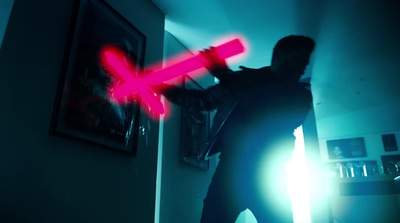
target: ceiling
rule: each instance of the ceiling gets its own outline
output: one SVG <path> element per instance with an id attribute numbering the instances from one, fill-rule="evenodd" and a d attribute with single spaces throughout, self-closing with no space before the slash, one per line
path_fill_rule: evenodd
<path id="1" fill-rule="evenodd" d="M 176 37 L 179 41 L 189 49 L 200 50 L 209 46 L 222 37 L 234 34 L 244 36 L 248 43 L 248 52 L 245 58 L 238 63 L 229 64 L 235 71 L 239 65 L 251 67 L 259 67 L 269 65 L 273 46 L 281 37 L 292 34 L 298 34 L 307 35 L 315 39 L 317 46 L 305 76 L 311 76 L 312 89 L 314 97 L 314 103 L 317 121 L 352 112 L 384 106 L 393 106 L 400 94 L 400 45 L 398 41 L 400 37 L 400 5 L 398 0 L 377 1 L 373 0 L 252 0 L 192 0 L 188 1 L 176 0 L 152 0 L 166 15 L 166 30 Z"/>

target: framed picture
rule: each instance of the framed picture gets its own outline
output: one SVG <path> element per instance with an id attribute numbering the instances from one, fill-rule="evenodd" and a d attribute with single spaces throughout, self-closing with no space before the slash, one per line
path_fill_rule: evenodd
<path id="1" fill-rule="evenodd" d="M 210 112 L 194 110 L 189 108 L 182 108 L 181 113 L 181 131 L 180 154 L 180 158 L 181 162 L 185 163 L 198 168 L 205 170 L 209 170 L 209 160 L 205 160 L 202 156 L 204 152 L 205 146 L 210 133 Z M 196 89 L 203 90 L 203 88 L 191 78 L 188 76 L 183 76 L 183 86 L 188 89 Z"/>
<path id="2" fill-rule="evenodd" d="M 384 151 L 386 152 L 397 151 L 398 149 L 395 134 L 386 134 L 381 136 L 382 137 L 382 141 L 384 146 Z"/>
<path id="3" fill-rule="evenodd" d="M 352 158 L 365 157 L 367 156 L 366 151 L 364 139 L 363 137 L 359 137 L 357 138 L 340 139 L 332 140 L 327 140 L 327 144 L 329 159 L 345 159 Z"/>
<path id="4" fill-rule="evenodd" d="M 108 87 L 114 81 L 111 76 L 106 73 L 99 61 L 99 51 L 106 45 L 111 44 L 121 48 L 127 54 L 126 59 L 131 60 L 138 70 L 142 68 L 144 63 L 145 44 L 146 40 L 145 36 L 128 21 L 103 1 L 97 0 L 80 0 L 76 2 L 62 68 L 53 117 L 52 132 L 58 135 L 66 136 L 114 149 L 127 152 L 136 155 L 140 114 L 139 105 L 132 103 L 115 104 L 108 98 Z"/>

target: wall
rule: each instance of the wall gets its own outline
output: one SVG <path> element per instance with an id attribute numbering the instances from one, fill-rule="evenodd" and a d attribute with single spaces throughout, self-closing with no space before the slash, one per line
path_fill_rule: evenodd
<path id="1" fill-rule="evenodd" d="M 398 62 L 400 45 L 398 41 L 400 34 L 398 28 L 400 24 L 398 10 L 400 6 L 397 1 L 389 1 L 391 4 L 369 0 L 358 0 L 350 1 L 341 0 L 325 2 L 323 15 L 320 22 L 320 32 L 317 39 L 317 43 L 312 70 L 313 76 L 313 89 L 318 131 L 324 161 L 327 161 L 326 140 L 338 138 L 357 137 L 366 136 L 369 157 L 365 159 L 377 158 L 375 154 L 383 152 L 379 139 L 380 134 L 396 132 L 400 131 L 400 120 L 399 116 L 400 106 L 396 97 L 399 93 L 398 84 L 400 80 L 398 73 L 400 67 Z"/>
<path id="2" fill-rule="evenodd" d="M 399 116 L 400 106 L 397 99 L 399 78 L 398 71 L 400 67 L 398 62 L 400 45 L 398 41 L 399 35 L 399 17 L 398 10 L 400 6 L 397 1 L 391 1 L 385 2 L 356 0 L 352 1 L 325 1 L 323 16 L 319 22 L 321 25 L 312 67 L 314 92 L 314 101 L 317 119 L 317 125 L 322 162 L 329 162 L 326 140 L 359 137 L 364 137 L 366 145 L 367 157 L 346 160 L 376 160 L 381 163 L 381 155 L 400 154 L 399 152 L 384 152 L 381 134 L 395 133 L 399 144 L 400 120 Z M 372 196 L 332 196 L 333 216 L 337 218 L 337 222 L 354 222 L 354 217 L 358 217 L 359 222 L 386 222 L 383 220 L 394 216 L 387 214 L 388 210 L 399 207 L 390 206 L 396 198 L 394 195 L 376 195 Z M 361 179 L 348 179 L 355 182 Z"/>
<path id="3" fill-rule="evenodd" d="M 96 146 L 50 135 L 49 130 L 52 113 L 73 6 L 73 1 L 67 0 L 52 1 L 48 0 L 35 1 L 21 0 L 15 2 L 0 54 L 0 98 L 2 102 L 0 113 L 0 198 L 0 222 L 138 222 L 143 223 L 154 222 L 155 192 L 156 178 L 158 123 L 149 122 L 152 129 L 147 136 L 148 142 L 147 146 L 144 137 L 140 138 L 138 156 L 134 157 L 111 150 L 101 149 Z M 148 0 L 116 0 L 110 1 L 111 5 L 147 36 L 146 57 L 146 65 L 162 60 L 164 27 L 164 15 Z"/>
<path id="4" fill-rule="evenodd" d="M 322 159 L 324 161 L 329 161 L 326 140 L 359 137 L 364 137 L 367 152 L 367 156 L 357 160 L 377 160 L 381 162 L 380 155 L 385 155 L 400 154 L 400 151 L 392 152 L 384 152 L 383 143 L 381 137 L 382 134 L 396 134 L 398 144 L 400 141 L 400 134 L 399 130 L 400 122 L 396 116 L 400 111 L 400 106 L 395 103 L 390 105 L 367 109 L 329 118 L 326 118 L 318 122 L 320 136 L 320 144 Z"/>
<path id="5" fill-rule="evenodd" d="M 171 115 L 163 124 L 162 153 L 161 194 L 160 223 L 172 223 L 176 222 L 185 223 L 199 222 L 203 204 L 203 200 L 205 196 L 214 171 L 216 166 L 216 162 L 215 157 L 210 160 L 210 169 L 206 171 L 181 163 L 179 159 L 180 131 L 180 119 L 181 115 L 179 107 L 171 104 Z M 189 51 L 169 33 L 165 31 L 165 58 L 173 57 Z M 213 83 L 213 78 L 209 75 L 196 80 L 204 89 Z"/>
<path id="6" fill-rule="evenodd" d="M 15 0 L 4 0 L 0 2 L 0 50 L 1 48 L 1 47 L 4 36 L 8 22 L 11 12 L 14 1 Z"/>
<path id="7" fill-rule="evenodd" d="M 315 76 L 313 83 L 313 89 L 321 156 L 323 162 L 329 162 L 326 140 L 359 137 L 364 137 L 366 145 L 367 157 L 349 160 L 377 160 L 380 164 L 382 155 L 400 154 L 400 152 L 384 152 L 381 134 L 395 133 L 399 140 L 400 122 L 399 114 L 400 106 L 396 97 L 399 93 L 398 84 L 400 80 L 397 74 L 400 67 L 398 61 L 400 45 L 397 40 L 400 35 L 398 27 L 400 22 L 398 11 L 400 5 L 395 1 L 390 1 L 391 5 L 375 1 L 355 1 L 334 1 L 326 2 L 323 16 L 320 21 L 321 27 L 317 40 L 317 46 L 314 57 L 314 65 L 311 70 Z"/>
<path id="8" fill-rule="evenodd" d="M 351 135 L 347 135 L 342 137 L 338 136 L 330 138 L 321 138 L 320 141 L 321 154 L 322 158 L 325 162 L 336 161 L 344 162 L 357 160 L 358 161 L 368 161 L 373 160 L 378 161 L 378 164 L 382 164 L 381 156 L 386 155 L 396 155 L 400 154 L 400 151 L 395 151 L 385 152 L 384 149 L 383 142 L 381 136 L 384 134 L 395 134 L 396 140 L 399 148 L 400 136 L 400 131 L 394 131 L 392 132 L 384 132 L 370 133 Z M 346 159 L 334 160 L 330 160 L 328 156 L 327 140 L 342 139 L 347 138 L 355 138 L 358 137 L 363 137 L 364 139 L 367 156 L 366 157 Z"/>
<path id="9" fill-rule="evenodd" d="M 397 141 L 399 147 L 400 125 L 400 105 L 397 101 L 399 76 L 397 74 L 400 67 L 397 62 L 399 45 L 397 40 L 399 36 L 398 28 L 398 4 L 384 4 L 373 1 L 332 1 L 327 4 L 317 48 L 315 54 L 313 73 L 320 75 L 313 81 L 320 87 L 315 89 L 320 94 L 314 94 L 314 101 L 316 105 L 318 135 L 322 161 L 327 163 L 329 161 L 326 140 L 360 137 L 364 137 L 367 154 L 367 157 L 339 160 L 342 161 L 377 160 L 380 164 L 382 155 L 400 154 L 400 152 L 384 152 L 381 134 L 395 133 Z M 344 179 L 348 182 L 371 181 L 383 181 L 385 177 L 381 176 L 377 179 L 365 178 L 343 179 L 330 179 L 332 217 L 338 222 L 352 222 L 356 221 L 365 222 L 393 222 L 400 207 L 396 204 L 398 197 L 393 194 L 386 194 L 355 196 L 342 196 L 335 189 Z M 321 114 L 337 114 L 332 116 L 325 116 Z"/>

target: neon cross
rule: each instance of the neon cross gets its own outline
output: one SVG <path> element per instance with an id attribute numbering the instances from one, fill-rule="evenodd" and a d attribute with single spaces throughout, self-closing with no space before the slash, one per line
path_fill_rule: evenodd
<path id="1" fill-rule="evenodd" d="M 203 63 L 204 59 L 200 54 L 195 55 L 174 64 L 153 72 L 144 76 L 138 76 L 133 63 L 126 58 L 128 58 L 120 48 L 113 46 L 106 46 L 101 50 L 100 57 L 103 66 L 108 73 L 117 79 L 109 90 L 109 97 L 116 102 L 121 102 L 134 98 L 130 96 L 137 96 L 144 101 L 147 106 L 157 114 L 161 115 L 165 113 L 164 107 L 153 86 L 161 84 L 167 81 L 186 74 L 200 69 L 204 67 Z M 215 47 L 217 55 L 223 60 L 241 53 L 245 50 L 240 40 L 236 38 L 232 40 Z"/>

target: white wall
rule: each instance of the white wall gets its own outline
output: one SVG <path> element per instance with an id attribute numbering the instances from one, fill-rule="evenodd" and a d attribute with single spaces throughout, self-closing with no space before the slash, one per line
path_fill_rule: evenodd
<path id="1" fill-rule="evenodd" d="M 398 72 L 400 68 L 398 51 L 400 50 L 399 37 L 399 17 L 398 10 L 400 6 L 397 1 L 389 1 L 357 0 L 351 1 L 340 0 L 324 2 L 324 12 L 321 17 L 321 27 L 319 31 L 312 70 L 313 76 L 313 90 L 319 140 L 323 162 L 328 161 L 326 141 L 332 139 L 337 139 L 357 137 L 365 137 L 368 156 L 361 160 L 380 160 L 380 155 L 397 153 L 385 153 L 380 136 L 389 133 L 398 133 L 400 129 L 400 104 L 397 97 L 400 93 L 398 85 L 400 78 Z"/>
<path id="2" fill-rule="evenodd" d="M 0 99 L 2 103 L 0 111 L 0 222 L 130 222 L 150 223 L 154 221 L 155 194 L 157 156 L 158 123 L 149 122 L 153 129 L 147 135 L 149 143 L 145 143 L 144 137 L 140 137 L 138 156 L 134 157 L 111 150 L 101 149 L 96 146 L 50 135 L 49 131 L 53 108 L 74 1 L 66 0 L 53 1 L 49 0 L 36 1 L 26 0 L 15 1 L 0 54 Z M 114 0 L 109 3 L 147 36 L 145 63 L 151 64 L 162 60 L 164 27 L 164 16 L 149 0 Z"/>
<path id="3" fill-rule="evenodd" d="M 343 162 L 350 161 L 367 161 L 374 160 L 378 161 L 378 164 L 382 164 L 381 161 L 381 156 L 386 155 L 393 155 L 400 154 L 400 151 L 395 151 L 385 152 L 384 149 L 383 142 L 381 136 L 384 134 L 395 134 L 396 140 L 399 148 L 400 136 L 400 131 L 394 131 L 392 132 L 369 133 L 367 134 L 353 135 L 344 137 L 322 138 L 320 140 L 320 144 L 322 160 L 326 162 L 337 161 Z M 328 140 L 348 138 L 354 138 L 357 137 L 362 137 L 364 138 L 367 156 L 365 157 L 346 159 L 334 160 L 330 160 L 328 156 L 328 152 L 327 145 L 326 141 Z"/>
<path id="4" fill-rule="evenodd" d="M 361 128 L 377 128 L 376 124 L 380 125 L 388 121 L 399 123 L 399 119 L 395 115 L 400 110 L 397 97 L 400 93 L 398 69 L 400 69 L 399 58 L 400 45 L 398 40 L 400 36 L 400 16 L 398 12 L 400 8 L 399 2 L 394 0 L 383 1 L 365 0 L 338 0 L 336 1 L 325 1 L 324 12 L 319 22 L 321 27 L 315 42 L 317 42 L 312 69 L 312 81 L 317 121 L 323 123 L 324 125 L 318 123 L 319 135 L 323 136 L 324 129 L 353 123 Z M 363 112 L 364 116 L 358 116 L 353 119 L 343 120 L 350 123 L 343 122 L 338 118 L 335 123 L 326 123 L 324 119 L 331 120 L 337 119 L 332 115 L 345 114 L 356 112 L 362 112 L 363 110 L 371 112 Z"/>
<path id="5" fill-rule="evenodd" d="M 395 134 L 398 147 L 400 147 L 400 117 L 398 117 L 400 113 L 400 104 L 393 103 L 389 105 L 372 108 L 323 119 L 318 122 L 319 138 L 321 153 L 321 157 L 324 162 L 331 161 L 333 160 L 329 160 L 326 140 L 362 137 L 364 137 L 367 154 L 367 157 L 357 158 L 359 159 L 345 159 L 339 161 L 356 160 L 376 160 L 381 164 L 381 155 L 387 155 L 400 154 L 400 151 L 389 152 L 385 152 L 384 149 L 381 135 L 386 134 Z"/>
<path id="6" fill-rule="evenodd" d="M 399 77 L 398 72 L 400 68 L 398 52 L 400 48 L 398 40 L 400 36 L 399 27 L 398 1 L 356 0 L 352 1 L 340 0 L 337 1 L 325 1 L 323 13 L 319 22 L 320 27 L 312 70 L 314 101 L 317 119 L 317 126 L 322 162 L 335 161 L 328 159 L 327 140 L 360 137 L 364 137 L 367 151 L 367 157 L 348 159 L 339 161 L 377 160 L 380 164 L 382 155 L 400 154 L 400 152 L 384 152 L 381 134 L 395 133 L 399 147 L 400 119 L 400 106 L 398 102 L 399 88 Z M 387 222 L 383 219 L 394 217 L 382 211 L 392 210 L 397 207 L 393 206 L 393 196 L 386 195 L 378 196 L 350 196 L 346 197 L 335 194 L 332 198 L 333 216 L 338 218 L 337 222 L 354 222 L 356 218 L 361 222 Z M 361 179 L 346 179 L 350 182 L 356 182 Z M 332 179 L 336 185 L 341 180 Z M 368 181 L 372 178 L 361 180 Z"/>

